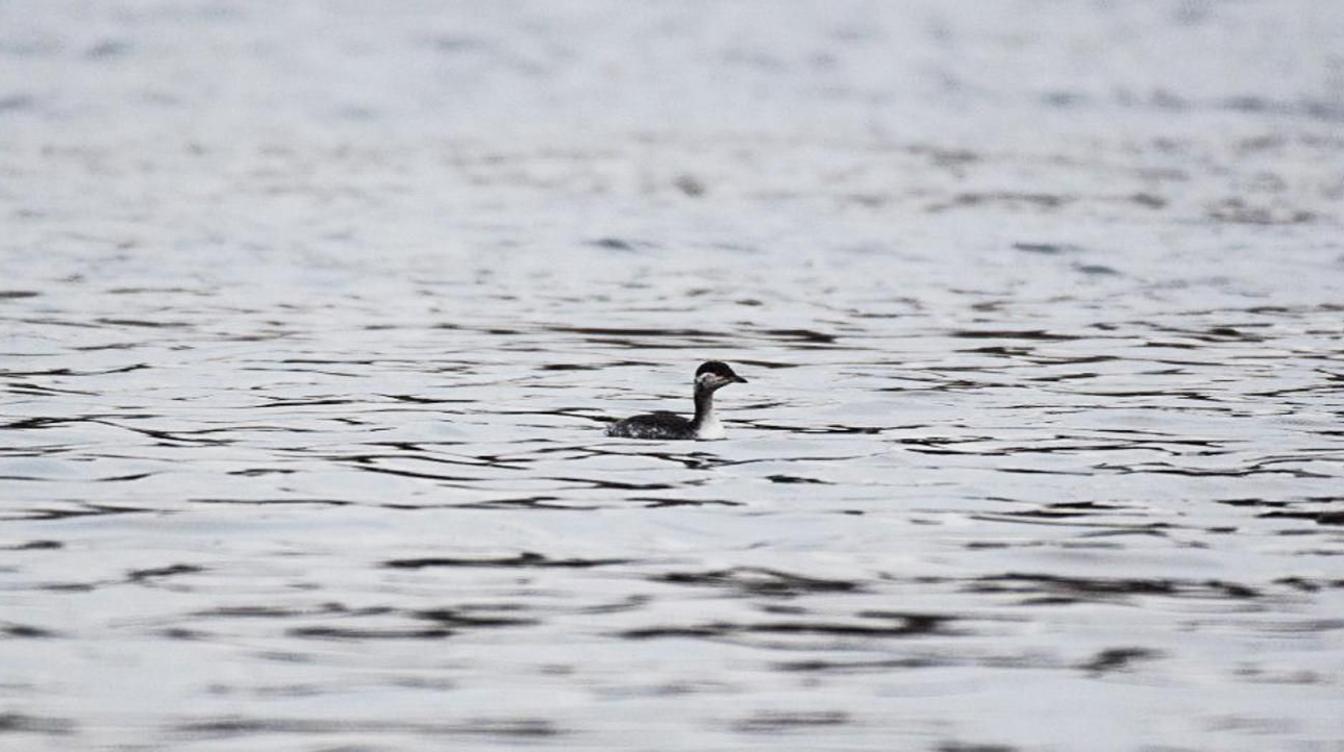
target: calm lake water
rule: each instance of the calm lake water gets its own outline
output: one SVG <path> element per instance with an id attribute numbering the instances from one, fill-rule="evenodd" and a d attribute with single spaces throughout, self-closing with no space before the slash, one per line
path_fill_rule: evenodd
<path id="1" fill-rule="evenodd" d="M 6 750 L 395 750 L 500 748 L 674 750 L 1344 750 L 1344 8 L 1332 2 L 677 3 L 46 2 L 0 1 L 0 746 Z M 724 442 L 641 442 L 604 437 L 607 421 L 656 408 L 688 412 L 695 365 L 723 358 L 751 382 L 719 393 Z"/>

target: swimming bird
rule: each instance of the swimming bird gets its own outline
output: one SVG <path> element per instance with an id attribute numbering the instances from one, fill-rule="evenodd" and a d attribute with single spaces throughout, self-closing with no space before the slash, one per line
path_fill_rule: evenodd
<path id="1" fill-rule="evenodd" d="M 695 414 L 693 419 L 688 420 L 673 413 L 662 411 L 634 416 L 617 422 L 608 427 L 606 435 L 625 438 L 665 440 L 692 439 L 702 440 L 724 438 L 725 432 L 714 411 L 713 400 L 714 392 L 730 383 L 747 383 L 747 380 L 737 375 L 727 364 L 720 361 L 708 361 L 698 366 L 694 381 L 694 394 Z"/>

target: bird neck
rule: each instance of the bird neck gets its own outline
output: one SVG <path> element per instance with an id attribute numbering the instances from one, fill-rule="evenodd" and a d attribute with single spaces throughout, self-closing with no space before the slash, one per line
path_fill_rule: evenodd
<path id="1" fill-rule="evenodd" d="M 698 426 L 714 419 L 713 392 L 712 390 L 701 388 L 697 386 L 694 393 L 695 415 L 693 423 Z"/>
<path id="2" fill-rule="evenodd" d="M 698 434 L 716 434 L 722 431 L 714 412 L 713 399 L 713 390 L 697 387 L 694 394 L 695 414 L 692 424 L 692 429 Z"/>

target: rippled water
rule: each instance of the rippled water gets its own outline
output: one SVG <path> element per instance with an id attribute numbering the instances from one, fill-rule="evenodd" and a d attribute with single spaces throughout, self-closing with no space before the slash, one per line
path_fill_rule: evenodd
<path id="1" fill-rule="evenodd" d="M 1344 243 L 1340 243 L 1344 106 L 1343 13 L 1330 3 L 1106 4 L 475 4 L 217 3 L 0 4 L 0 641 L 0 747 L 7 749 L 398 749 L 506 747 L 664 749 L 1344 749 Z M 606 421 L 656 408 L 690 412 L 691 373 L 705 358 L 724 358 L 751 382 L 719 393 L 728 440 L 642 443 L 604 437 Z"/>

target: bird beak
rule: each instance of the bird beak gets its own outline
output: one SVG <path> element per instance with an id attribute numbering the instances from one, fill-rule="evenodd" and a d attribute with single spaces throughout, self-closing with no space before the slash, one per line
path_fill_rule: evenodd
<path id="1" fill-rule="evenodd" d="M 750 383 L 746 379 L 736 375 L 733 376 L 733 381 L 737 383 Z"/>

